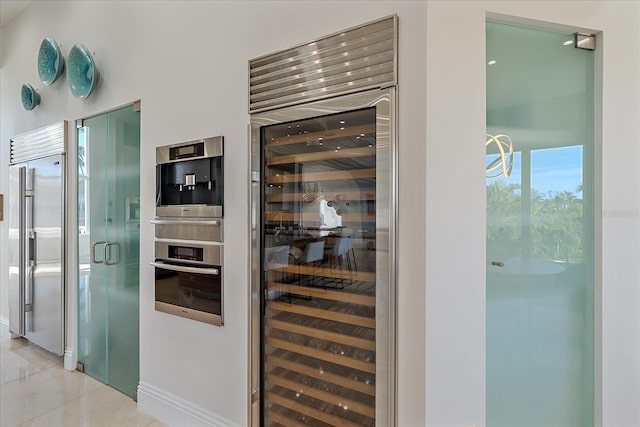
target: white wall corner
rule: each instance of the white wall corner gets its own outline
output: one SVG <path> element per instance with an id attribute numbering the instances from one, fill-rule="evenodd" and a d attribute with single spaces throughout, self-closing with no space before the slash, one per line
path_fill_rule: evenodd
<path id="1" fill-rule="evenodd" d="M 212 427 L 242 427 L 230 421 L 203 408 L 189 402 L 150 384 L 141 381 L 138 386 L 137 393 L 138 402 L 137 405 L 138 410 L 148 414 L 160 421 L 171 426 Z"/>
<path id="2" fill-rule="evenodd" d="M 9 325 L 9 321 L 8 318 L 5 317 L 0 315 L 0 324 L 6 325 L 7 326 Z"/>

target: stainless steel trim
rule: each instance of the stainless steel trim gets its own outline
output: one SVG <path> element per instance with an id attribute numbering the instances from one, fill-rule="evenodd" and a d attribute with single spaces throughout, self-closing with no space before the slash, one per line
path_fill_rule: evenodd
<path id="1" fill-rule="evenodd" d="M 222 219 L 218 220 L 194 220 L 186 218 L 177 218 L 175 219 L 159 219 L 151 220 L 151 223 L 155 225 L 155 237 L 163 239 L 173 239 L 198 241 L 223 242 L 223 228 L 224 222 Z"/>
<path id="2" fill-rule="evenodd" d="M 249 214 L 251 283 L 250 306 L 250 366 L 248 396 L 251 426 L 260 426 L 260 345 L 261 287 L 260 252 L 261 248 L 260 221 L 260 183 L 252 180 L 252 175 L 260 173 L 260 128 L 269 125 L 337 113 L 374 106 L 378 107 L 376 127 L 376 156 L 379 162 L 376 168 L 376 237 L 377 241 L 376 260 L 377 269 L 376 274 L 376 427 L 397 425 L 396 397 L 397 393 L 397 336 L 396 332 L 397 234 L 397 95 L 395 86 L 382 90 L 375 90 L 281 109 L 251 116 L 250 153 L 250 210 Z M 251 393 L 255 389 L 258 394 L 258 403 L 252 403 Z"/>
<path id="3" fill-rule="evenodd" d="M 61 213 L 62 221 L 61 225 L 60 256 L 60 263 L 62 283 L 62 291 L 60 297 L 60 301 L 62 309 L 60 314 L 61 318 L 62 332 L 60 338 L 60 348 L 62 353 L 66 347 L 67 337 L 67 282 L 67 265 L 68 237 L 66 232 L 68 224 L 67 207 L 67 187 L 68 183 L 67 178 L 67 169 L 66 152 L 61 154 L 60 158 L 61 166 L 61 190 L 60 194 L 61 204 Z M 65 121 L 65 129 L 67 124 Z"/>
<path id="4" fill-rule="evenodd" d="M 219 275 L 219 269 L 214 268 L 192 267 L 182 266 L 172 264 L 168 264 L 161 261 L 153 261 L 149 264 L 155 267 L 173 271 L 189 273 L 203 274 L 208 275 Z"/>
<path id="5" fill-rule="evenodd" d="M 155 258 L 160 260 L 173 261 L 197 265 L 222 265 L 223 255 L 223 245 L 219 244 L 199 241 L 170 239 L 156 239 L 155 244 Z M 193 248 L 199 248 L 203 249 L 203 261 L 194 261 L 175 258 L 171 258 L 169 255 L 169 246 L 181 246 Z"/>
<path id="6" fill-rule="evenodd" d="M 212 137 L 169 145 L 158 147 L 156 149 L 156 164 L 164 164 L 203 158 L 218 157 L 223 155 L 223 136 L 215 136 L 217 137 Z M 204 155 L 190 158 L 171 160 L 170 157 L 170 149 L 178 147 L 187 146 L 197 143 L 201 143 L 202 141 L 204 144 Z"/>
<path id="7" fill-rule="evenodd" d="M 100 244 L 105 244 L 108 242 L 104 241 L 97 241 L 92 244 L 91 249 L 91 262 L 95 264 L 104 264 L 104 247 L 103 250 L 103 259 L 101 260 L 97 260 L 95 253 L 96 246 Z"/>
<path id="8" fill-rule="evenodd" d="M 103 247 L 103 262 L 104 264 L 109 266 L 117 264 L 119 261 L 120 255 L 119 253 L 120 247 L 119 243 L 115 242 L 107 242 Z M 111 262 L 111 247 L 114 246 L 117 248 L 117 253 L 118 255 L 115 262 Z M 108 258 L 107 256 L 108 253 Z"/>
<path id="9" fill-rule="evenodd" d="M 20 309 L 19 326 L 19 331 L 16 331 L 21 335 L 26 335 L 26 319 L 23 310 L 27 300 L 26 289 L 26 255 L 25 251 L 26 243 L 26 236 L 27 222 L 26 218 L 27 204 L 27 197 L 26 193 L 27 189 L 27 167 L 20 167 L 19 176 L 19 263 L 19 305 Z"/>
<path id="10" fill-rule="evenodd" d="M 15 164 L 63 153 L 66 152 L 67 134 L 67 121 L 61 121 L 14 137 L 10 139 L 10 164 Z"/>
<path id="11" fill-rule="evenodd" d="M 399 188 L 398 177 L 399 173 L 398 134 L 398 108 L 397 89 L 393 87 L 388 89 L 390 98 L 389 113 L 389 142 L 391 154 L 389 180 L 390 199 L 388 209 L 390 218 L 389 223 L 390 242 L 389 253 L 389 276 L 390 285 L 388 291 L 389 299 L 387 303 L 389 308 L 388 340 L 390 344 L 387 349 L 389 358 L 388 362 L 389 370 L 386 402 L 388 409 L 386 416 L 386 424 L 394 426 L 398 424 L 397 410 L 398 382 L 398 361 L 397 352 L 398 348 L 397 333 L 397 313 L 398 253 L 399 241 L 398 232 L 399 228 L 398 201 Z M 381 417 L 385 414 L 381 411 Z"/>
<path id="12" fill-rule="evenodd" d="M 155 219 L 150 221 L 151 224 L 162 225 L 209 225 L 216 226 L 220 225 L 220 221 L 216 220 L 179 220 L 159 219 Z"/>
<path id="13" fill-rule="evenodd" d="M 190 309 L 158 301 L 155 301 L 155 310 L 158 311 L 187 318 L 217 326 L 223 326 L 223 317 L 219 315 L 214 314 Z"/>
<path id="14" fill-rule="evenodd" d="M 321 99 L 395 85 L 397 81 L 397 14 L 320 38 L 285 50 L 253 59 L 249 61 L 249 113 L 261 112 Z"/>
<path id="15" fill-rule="evenodd" d="M 260 128 L 252 123 L 249 127 L 249 168 L 250 172 L 249 183 L 249 208 L 248 223 L 250 240 L 249 249 L 249 267 L 250 287 L 249 310 L 249 361 L 248 390 L 257 392 L 249 394 L 248 410 L 249 414 L 248 420 L 251 427 L 260 427 L 261 423 L 260 415 L 262 394 L 260 377 L 261 373 L 261 286 L 260 250 L 262 244 L 259 226 L 260 198 L 260 169 Z"/>
<path id="16" fill-rule="evenodd" d="M 171 205 L 167 206 L 156 206 L 156 217 L 168 217 L 181 218 L 185 217 L 198 218 L 211 218 L 215 217 L 220 218 L 223 214 L 223 206 L 196 205 Z"/>
<path id="17" fill-rule="evenodd" d="M 575 47 L 577 48 L 589 50 L 596 50 L 596 36 L 592 34 L 583 33 L 577 32 L 579 33 L 575 33 Z"/>

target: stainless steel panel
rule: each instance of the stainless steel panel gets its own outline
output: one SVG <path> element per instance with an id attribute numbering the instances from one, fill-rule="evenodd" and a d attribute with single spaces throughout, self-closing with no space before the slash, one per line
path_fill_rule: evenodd
<path id="1" fill-rule="evenodd" d="M 186 308 L 157 301 L 155 303 L 155 310 L 166 313 L 183 317 L 217 326 L 222 326 L 223 322 L 223 317 L 215 314 L 199 311 Z"/>
<path id="2" fill-rule="evenodd" d="M 67 130 L 67 121 L 62 121 L 11 138 L 10 153 L 10 164 L 15 164 L 66 152 Z"/>
<path id="3" fill-rule="evenodd" d="M 150 221 L 155 225 L 155 234 L 156 238 L 208 241 L 223 242 L 223 219 L 207 220 L 201 220 L 181 219 L 177 220 L 171 219 L 158 219 Z"/>
<path id="4" fill-rule="evenodd" d="M 375 400 L 375 426 L 396 426 L 396 305 L 396 252 L 397 166 L 396 109 L 396 92 L 394 87 L 383 90 L 377 90 L 285 108 L 267 113 L 251 115 L 251 160 L 250 169 L 252 177 L 261 171 L 260 144 L 261 127 L 266 126 L 376 106 L 376 241 L 375 260 L 376 306 L 375 310 L 376 350 L 375 369 L 376 377 Z M 261 277 L 260 258 L 262 249 L 260 216 L 261 208 L 260 182 L 252 179 L 250 199 L 250 231 L 251 239 L 250 262 L 251 269 L 250 328 L 250 378 L 248 406 L 250 410 L 250 422 L 253 427 L 261 424 L 260 405 L 254 401 L 264 399 L 264 390 L 260 390 L 261 366 Z"/>
<path id="5" fill-rule="evenodd" d="M 395 85 L 397 80 L 397 16 L 395 15 L 337 33 L 278 52 L 254 59 L 249 62 L 250 85 L 249 106 L 250 112 L 254 113 L 336 96 Z"/>
<path id="6" fill-rule="evenodd" d="M 178 272 L 182 272 L 199 274 L 212 275 L 216 276 L 220 274 L 220 270 L 216 268 L 191 267 L 179 265 L 169 264 L 159 261 L 151 262 L 149 264 L 155 267 Z"/>
<path id="7" fill-rule="evenodd" d="M 222 217 L 222 206 L 192 205 L 172 205 L 168 206 L 156 206 L 156 217 L 165 217 L 182 218 L 186 217 L 191 218 L 218 218 Z"/>
<path id="8" fill-rule="evenodd" d="M 37 257 L 33 263 L 33 286 L 31 300 L 33 309 L 30 313 L 30 327 L 26 335 L 29 340 L 49 351 L 58 355 L 63 355 L 64 333 L 64 235 L 63 231 L 64 217 L 64 156 L 59 155 L 29 162 L 29 167 L 33 172 L 32 184 L 33 222 L 33 230 L 36 234 L 35 249 Z"/>
<path id="9" fill-rule="evenodd" d="M 197 140 L 169 145 L 156 148 L 156 164 L 160 164 L 176 162 L 195 159 L 199 158 L 216 157 L 223 155 L 223 136 L 214 137 Z M 178 147 L 187 146 L 200 142 L 204 142 L 204 154 L 201 156 L 184 159 L 170 160 L 170 149 Z"/>
<path id="10" fill-rule="evenodd" d="M 178 240 L 161 240 L 157 239 L 155 242 L 155 258 L 160 260 L 175 261 L 197 265 L 222 265 L 223 255 L 223 245 L 214 243 L 208 244 L 200 241 Z M 170 246 L 174 246 L 203 249 L 203 262 L 174 258 L 170 257 L 169 248 Z"/>
<path id="11" fill-rule="evenodd" d="M 9 331 L 19 335 L 24 335 L 24 289 L 26 269 L 25 254 L 25 245 L 26 233 L 24 219 L 25 188 L 26 170 L 25 166 L 11 166 L 9 170 L 9 188 L 7 204 L 8 212 L 8 254 L 9 280 L 8 284 L 9 312 Z"/>

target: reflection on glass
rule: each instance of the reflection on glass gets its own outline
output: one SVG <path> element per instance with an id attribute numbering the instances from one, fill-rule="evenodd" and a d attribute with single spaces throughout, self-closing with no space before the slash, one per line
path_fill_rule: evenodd
<path id="1" fill-rule="evenodd" d="M 376 109 L 368 108 L 360 110 L 270 126 L 262 129 L 263 153 L 265 182 L 263 191 L 264 293 L 264 415 L 265 425 L 375 426 L 375 391 L 376 175 Z"/>
<path id="2" fill-rule="evenodd" d="M 487 57 L 498 61 L 487 69 L 487 134 L 509 134 L 515 151 L 511 176 L 488 177 L 486 181 L 487 223 L 487 426 L 593 426 L 593 124 L 593 52 L 562 45 L 571 35 L 541 31 L 488 22 L 487 27 Z M 500 156 L 495 147 L 487 145 L 487 166 Z"/>

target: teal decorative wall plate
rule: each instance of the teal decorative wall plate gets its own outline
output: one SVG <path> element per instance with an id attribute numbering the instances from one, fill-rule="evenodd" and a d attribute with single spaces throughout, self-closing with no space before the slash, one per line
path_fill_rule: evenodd
<path id="1" fill-rule="evenodd" d="M 38 71 L 41 82 L 45 85 L 51 85 L 60 77 L 64 70 L 65 61 L 60 48 L 56 41 L 51 37 L 46 37 L 41 43 L 38 56 Z"/>
<path id="2" fill-rule="evenodd" d="M 85 99 L 90 96 L 97 83 L 99 78 L 99 74 L 90 51 L 83 44 L 75 44 L 70 51 L 67 60 L 67 79 L 72 95 L 78 98 Z"/>
<path id="3" fill-rule="evenodd" d="M 30 111 L 34 109 L 40 102 L 40 96 L 30 84 L 26 83 L 22 85 L 21 92 L 21 98 L 22 104 L 25 110 Z"/>

